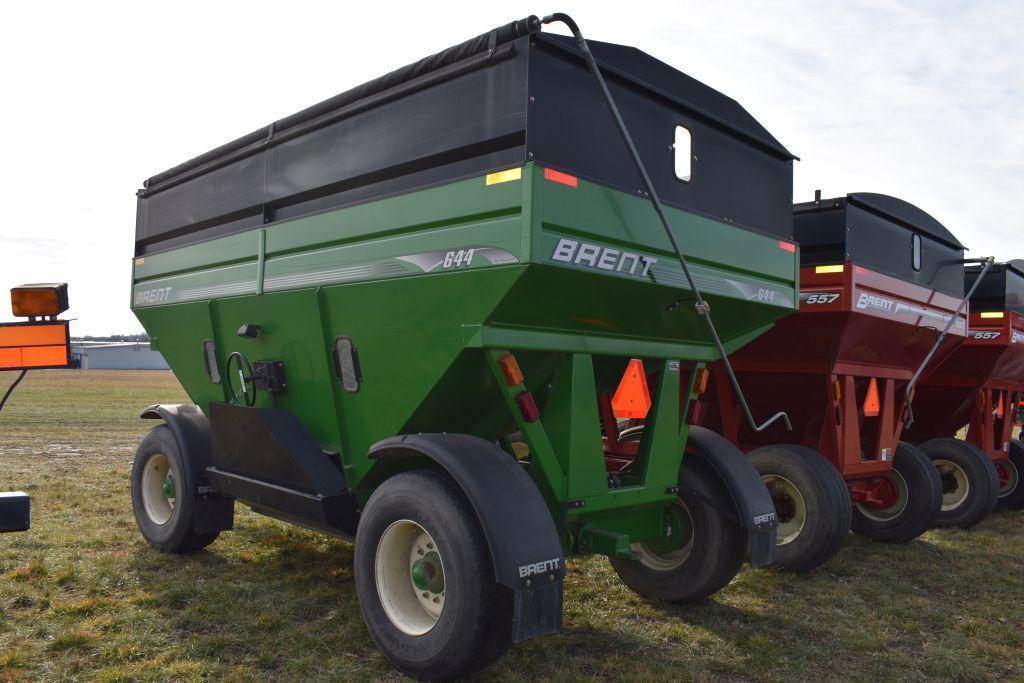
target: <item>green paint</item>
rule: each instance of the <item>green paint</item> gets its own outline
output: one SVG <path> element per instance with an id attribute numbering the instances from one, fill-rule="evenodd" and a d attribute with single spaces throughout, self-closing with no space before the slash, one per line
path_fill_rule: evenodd
<path id="1" fill-rule="evenodd" d="M 445 584 L 443 568 L 439 554 L 435 552 L 429 552 L 422 558 L 416 560 L 413 564 L 410 571 L 413 584 L 418 589 L 438 594 L 445 590 Z"/>
<path id="2" fill-rule="evenodd" d="M 339 452 L 347 480 L 363 503 L 388 472 L 364 456 L 373 443 L 396 434 L 423 432 L 469 433 L 494 441 L 519 431 L 531 454 L 524 466 L 542 493 L 568 547 L 585 537 L 621 556 L 623 543 L 662 539 L 688 429 L 680 421 L 692 389 L 679 375 L 678 363 L 709 362 L 718 358 L 702 319 L 695 311 L 660 224 L 647 200 L 585 181 L 575 189 L 544 180 L 539 169 L 528 163 L 521 180 L 488 186 L 478 177 L 391 198 L 266 225 L 250 231 L 151 256 L 133 265 L 133 308 L 194 402 L 206 411 L 210 401 L 225 401 L 225 385 L 212 382 L 204 365 L 203 342 L 213 340 L 220 370 L 231 351 L 241 351 L 251 360 L 283 360 L 289 385 L 277 405 L 294 413 L 323 448 Z M 750 341 L 796 307 L 798 256 L 778 248 L 777 239 L 669 208 L 670 221 L 710 305 L 728 351 Z M 608 487 L 597 415 L 597 392 L 610 391 L 625 362 L 634 356 L 660 364 L 661 374 L 640 459 L 618 489 Z M 335 377 L 331 350 L 338 335 L 351 337 L 359 353 L 363 382 L 358 393 L 344 392 Z M 509 387 L 496 363 L 507 352 L 514 353 L 525 375 L 524 385 Z M 517 395 L 529 390 L 543 413 L 539 421 L 526 423 L 516 403 Z M 243 322 L 262 326 L 259 339 L 240 339 L 235 332 Z M 561 240 L 589 247 L 569 258 L 558 257 Z M 261 392 L 256 405 L 271 407 L 270 397 Z"/>

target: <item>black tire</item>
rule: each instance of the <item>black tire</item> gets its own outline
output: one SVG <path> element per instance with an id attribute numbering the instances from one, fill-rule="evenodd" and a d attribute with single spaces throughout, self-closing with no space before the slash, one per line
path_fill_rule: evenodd
<path id="1" fill-rule="evenodd" d="M 1018 439 L 1012 439 L 1009 445 L 1009 460 L 998 463 L 1007 478 L 1006 483 L 1000 486 L 997 504 L 998 509 L 1015 511 L 1024 509 L 1024 471 L 1024 444 Z"/>
<path id="2" fill-rule="evenodd" d="M 622 581 L 635 592 L 644 597 L 678 603 L 695 603 L 725 587 L 739 571 L 745 559 L 748 537 L 747 531 L 740 525 L 724 517 L 701 497 L 709 498 L 731 508 L 733 504 L 730 494 L 717 474 L 700 455 L 720 448 L 735 449 L 733 445 L 717 434 L 694 426 L 690 432 L 679 476 L 680 490 L 677 503 L 680 515 L 685 515 L 693 529 L 688 545 L 677 552 L 679 556 L 654 554 L 641 543 L 634 547 L 644 555 L 641 560 L 611 558 L 611 564 Z"/>
<path id="3" fill-rule="evenodd" d="M 835 466 L 817 451 L 796 444 L 778 444 L 760 447 L 747 455 L 761 475 L 775 503 L 780 525 L 773 566 L 787 571 L 808 571 L 819 567 L 837 554 L 850 532 L 852 510 L 849 494 L 845 482 Z"/>
<path id="4" fill-rule="evenodd" d="M 151 430 L 136 449 L 131 475 L 131 494 L 134 513 L 138 528 L 149 545 L 162 552 L 184 554 L 198 551 L 208 546 L 218 537 L 219 532 L 197 534 L 193 528 L 196 486 L 193 473 L 169 427 L 162 423 Z M 167 476 L 173 480 L 173 506 L 167 501 L 169 511 L 159 504 L 159 499 L 146 492 L 152 490 L 145 487 L 165 464 L 169 467 Z M 147 466 L 151 471 L 147 475 Z"/>
<path id="5" fill-rule="evenodd" d="M 371 496 L 362 514 L 357 531 L 355 555 L 355 583 L 364 619 L 373 639 L 384 656 L 401 672 L 418 679 L 445 680 L 465 676 L 484 669 L 498 659 L 511 644 L 513 592 L 496 582 L 488 546 L 474 511 L 458 487 L 440 472 L 418 470 L 398 474 L 385 481 Z M 388 556 L 382 541 L 389 529 L 411 522 L 427 533 L 436 546 L 443 569 L 440 597 L 444 601 L 439 615 L 426 631 L 416 635 L 402 630 L 387 610 L 401 609 L 403 595 L 393 590 L 389 593 L 387 609 L 381 599 L 377 569 L 379 558 Z M 410 577 L 414 611 L 419 590 L 413 586 Z M 407 556 L 411 558 L 413 550 L 410 546 Z"/>
<path id="6" fill-rule="evenodd" d="M 893 462 L 893 472 L 886 477 L 899 489 L 899 498 L 895 504 L 884 510 L 861 504 L 854 505 L 852 529 L 857 533 L 877 541 L 900 543 L 908 542 L 918 537 L 933 526 L 942 502 L 942 483 L 938 471 L 929 458 L 922 450 L 906 442 L 899 442 Z"/>
<path id="7" fill-rule="evenodd" d="M 919 446 L 938 469 L 942 481 L 943 497 L 941 508 L 935 519 L 935 527 L 947 527 L 970 528 L 978 524 L 993 511 L 998 499 L 998 480 L 994 465 L 987 455 L 973 444 L 954 438 L 936 438 Z"/>

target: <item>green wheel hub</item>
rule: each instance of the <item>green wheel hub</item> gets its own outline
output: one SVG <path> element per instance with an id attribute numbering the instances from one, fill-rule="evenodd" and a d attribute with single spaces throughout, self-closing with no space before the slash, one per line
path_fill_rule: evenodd
<path id="1" fill-rule="evenodd" d="M 169 474 L 165 479 L 162 486 L 162 490 L 166 498 L 171 499 L 175 498 L 175 488 L 173 479 Z"/>
<path id="2" fill-rule="evenodd" d="M 443 567 L 438 553 L 432 551 L 414 562 L 410 570 L 413 583 L 417 589 L 429 591 L 433 593 L 441 593 L 445 588 Z"/>

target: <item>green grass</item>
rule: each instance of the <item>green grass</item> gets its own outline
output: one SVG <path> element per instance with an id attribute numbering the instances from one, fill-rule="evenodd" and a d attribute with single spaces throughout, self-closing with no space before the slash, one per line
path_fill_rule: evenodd
<path id="1" fill-rule="evenodd" d="M 152 424 L 137 419 L 140 409 L 151 403 L 184 401 L 184 393 L 168 372 L 31 372 L 0 417 L 0 490 L 24 489 L 33 495 L 33 530 L 0 537 L 0 681 L 45 679 L 120 680 L 263 679 L 399 680 L 375 649 L 362 622 L 354 591 L 351 545 L 256 516 L 239 505 L 235 531 L 223 535 L 207 552 L 185 558 L 160 555 L 146 546 L 134 527 L 127 477 L 135 445 Z M 1024 679 L 1024 514 L 996 514 L 973 531 L 933 531 L 907 546 L 885 546 L 852 536 L 838 557 L 816 573 L 798 576 L 767 570 L 744 570 L 725 590 L 703 605 L 683 608 L 641 600 L 620 584 L 604 559 L 592 557 L 570 560 L 563 633 L 517 646 L 486 675 L 488 680 L 695 679 L 791 680 Z M 0 372 L 0 388 L 14 377 Z"/>

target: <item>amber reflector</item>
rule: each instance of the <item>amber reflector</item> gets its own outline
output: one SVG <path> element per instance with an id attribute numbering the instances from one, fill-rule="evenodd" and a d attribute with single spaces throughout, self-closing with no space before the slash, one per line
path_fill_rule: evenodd
<path id="1" fill-rule="evenodd" d="M 524 377 L 518 364 L 515 358 L 512 354 L 504 354 L 498 361 L 499 366 L 505 378 L 508 385 L 513 387 L 518 386 L 523 383 Z"/>
<path id="2" fill-rule="evenodd" d="M 11 298 L 13 314 L 17 317 L 31 317 L 56 316 L 68 309 L 67 284 L 59 284 L 22 285 L 11 289 Z"/>

